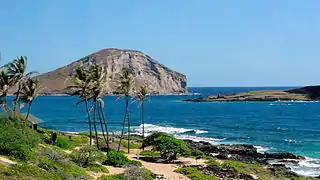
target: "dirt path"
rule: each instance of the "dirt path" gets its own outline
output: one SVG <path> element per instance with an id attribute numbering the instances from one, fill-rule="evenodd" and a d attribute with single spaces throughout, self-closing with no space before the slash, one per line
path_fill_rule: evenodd
<path id="1" fill-rule="evenodd" d="M 5 157 L 1 156 L 0 157 L 0 163 L 4 165 L 9 165 L 16 164 L 16 162 L 12 161 L 9 159 Z"/>
<path id="2" fill-rule="evenodd" d="M 124 173 L 125 169 L 126 168 L 119 168 L 111 166 L 105 166 L 108 170 L 109 171 L 108 175 L 111 175 Z"/>
<path id="3" fill-rule="evenodd" d="M 173 171 L 179 167 L 181 167 L 177 164 L 169 164 L 157 163 L 141 161 L 139 160 L 143 165 L 143 167 L 144 167 L 152 171 L 152 172 L 156 174 L 163 175 L 165 180 L 187 180 L 190 179 L 181 174 L 177 173 L 176 173 Z M 179 161 L 189 165 L 198 164 L 204 164 L 205 160 L 200 160 L 202 159 L 197 160 L 190 158 L 179 158 Z M 137 160 L 135 154 L 128 154 L 127 157 L 132 160 Z"/>

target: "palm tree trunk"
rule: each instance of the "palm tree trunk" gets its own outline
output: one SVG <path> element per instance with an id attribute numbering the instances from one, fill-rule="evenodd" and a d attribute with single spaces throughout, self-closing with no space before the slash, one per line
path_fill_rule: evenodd
<path id="1" fill-rule="evenodd" d="M 19 97 L 19 96 L 21 89 L 21 84 L 19 81 L 18 86 L 16 97 L 14 101 L 15 101 L 14 104 L 14 110 L 16 116 L 16 111 L 18 107 Z"/>
<path id="2" fill-rule="evenodd" d="M 100 123 L 102 134 L 106 144 L 107 144 L 108 141 L 107 141 L 104 131 L 104 126 L 103 126 L 101 114 L 100 109 L 100 105 L 96 108 L 98 108 L 98 115 Z M 99 104 L 101 104 L 100 102 Z"/>
<path id="3" fill-rule="evenodd" d="M 92 129 L 91 124 L 90 111 L 88 105 L 88 101 L 86 97 L 85 99 L 85 103 L 87 112 L 88 120 L 90 135 L 90 145 L 92 145 Z"/>
<path id="4" fill-rule="evenodd" d="M 145 136 L 144 135 L 145 131 L 144 126 L 145 122 L 144 124 L 144 102 L 142 102 L 142 134 L 143 140 Z"/>
<path id="5" fill-rule="evenodd" d="M 126 95 L 126 109 L 125 113 L 124 120 L 122 128 L 122 130 L 120 138 L 118 148 L 118 152 L 120 150 L 120 146 L 121 144 L 124 132 L 124 129 L 126 121 L 128 110 L 127 112 L 128 108 L 127 109 L 128 105 L 128 98 Z"/>
<path id="6" fill-rule="evenodd" d="M 130 113 L 128 109 L 127 111 L 128 125 L 128 154 L 130 154 Z"/>
<path id="7" fill-rule="evenodd" d="M 144 126 L 144 101 L 142 101 L 142 108 L 141 106 L 142 110 L 142 133 L 143 141 L 145 137 L 144 134 L 145 129 L 144 128 L 145 124 Z M 143 149 L 144 151 L 144 148 Z"/>
<path id="8" fill-rule="evenodd" d="M 95 99 L 94 104 L 94 122 L 95 136 L 97 148 L 99 149 L 99 142 L 98 139 L 99 141 L 98 136 L 97 128 L 96 121 L 96 103 L 97 103 Z"/>
<path id="9" fill-rule="evenodd" d="M 104 122 L 106 130 L 107 140 L 107 156 L 109 153 L 109 133 L 108 126 L 105 115 L 103 109 L 101 102 L 100 104 L 100 109 Z"/>
<path id="10" fill-rule="evenodd" d="M 26 119 L 24 120 L 28 120 L 29 115 L 31 111 L 32 101 L 30 101 L 28 107 L 28 113 L 27 111 Z"/>

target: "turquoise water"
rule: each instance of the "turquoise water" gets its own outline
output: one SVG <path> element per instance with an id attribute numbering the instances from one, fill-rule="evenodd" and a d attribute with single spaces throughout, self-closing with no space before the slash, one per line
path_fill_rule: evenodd
<path id="1" fill-rule="evenodd" d="M 146 131 L 149 133 L 153 131 L 163 131 L 173 134 L 179 138 L 183 138 L 208 141 L 214 143 L 239 143 L 250 144 L 258 147 L 260 151 L 277 152 L 288 152 L 313 158 L 320 158 L 320 102 L 224 102 L 202 103 L 182 102 L 181 99 L 194 98 L 210 94 L 223 93 L 234 93 L 267 88 L 191 88 L 190 92 L 200 93 L 200 95 L 162 96 L 153 96 L 145 105 L 145 121 Z M 64 131 L 78 132 L 83 131 L 88 131 L 84 106 L 75 106 L 77 99 L 73 97 L 61 96 L 46 96 L 37 98 L 33 108 L 32 113 L 45 121 L 42 125 L 44 127 Z M 116 97 L 110 96 L 104 98 L 105 104 L 105 112 L 107 116 L 111 131 L 116 132 L 120 130 L 124 111 L 124 101 L 120 100 L 116 101 Z M 320 176 L 320 162 L 316 159 L 309 159 L 308 163 L 304 161 L 296 171 L 301 173 L 316 175 L 317 170 Z M 141 110 L 136 103 L 131 103 L 130 108 L 132 125 L 137 133 L 141 131 L 140 124 L 141 114 Z M 280 88 L 268 88 L 269 89 L 287 89 L 284 87 Z"/>

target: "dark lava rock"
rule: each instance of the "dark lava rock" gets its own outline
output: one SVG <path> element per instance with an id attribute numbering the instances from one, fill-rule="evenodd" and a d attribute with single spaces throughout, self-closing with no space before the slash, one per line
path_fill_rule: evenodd
<path id="1" fill-rule="evenodd" d="M 281 160 L 292 159 L 299 160 L 303 158 L 305 158 L 304 157 L 293 155 L 295 154 L 289 153 L 281 153 L 273 154 L 267 153 L 261 154 L 263 153 L 258 153 L 256 148 L 254 146 L 250 145 L 228 145 L 224 144 L 218 145 L 213 145 L 207 142 L 195 142 L 191 140 L 184 140 L 187 146 L 191 149 L 196 149 L 209 154 L 211 153 L 215 153 L 219 154 L 215 157 L 219 159 L 226 159 L 243 162 L 244 163 L 248 163 L 255 164 L 253 163 L 264 164 L 268 164 L 267 161 L 276 159 L 277 160 Z"/>
<path id="2" fill-rule="evenodd" d="M 222 168 L 218 166 L 209 166 L 197 165 L 195 166 L 187 166 L 190 167 L 197 168 L 198 170 L 207 175 L 217 177 L 220 179 L 218 180 L 234 180 L 238 179 L 245 180 L 252 180 L 254 179 L 252 176 L 240 173 L 234 169 L 230 168 Z"/>

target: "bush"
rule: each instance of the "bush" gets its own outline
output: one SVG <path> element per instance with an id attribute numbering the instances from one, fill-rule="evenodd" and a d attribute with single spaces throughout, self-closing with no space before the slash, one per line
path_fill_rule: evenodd
<path id="1" fill-rule="evenodd" d="M 187 167 L 183 167 L 185 168 L 179 168 L 174 171 L 174 172 L 179 173 L 185 175 L 192 180 L 217 180 L 218 178 L 210 176 L 207 175 L 203 173 L 195 168 Z"/>
<path id="2" fill-rule="evenodd" d="M 62 136 L 58 136 L 56 143 L 57 146 L 63 149 L 71 149 L 72 147 L 72 146 L 68 140 Z"/>
<path id="3" fill-rule="evenodd" d="M 41 138 L 40 138 L 38 133 L 30 128 L 26 123 L 24 120 L 16 119 L 14 118 L 0 117 L 0 154 L 9 155 L 7 156 L 12 156 L 17 159 L 23 160 L 25 161 L 33 158 L 35 153 L 34 152 L 33 148 L 41 142 Z"/>
<path id="4" fill-rule="evenodd" d="M 155 178 L 155 177 L 151 171 L 144 168 L 135 167 L 131 167 L 127 169 L 126 169 L 124 173 L 124 179 L 133 180 L 142 180 L 140 179 L 147 180 L 154 180 Z"/>
<path id="5" fill-rule="evenodd" d="M 115 151 L 110 151 L 108 157 L 107 155 L 107 159 L 104 163 L 105 165 L 109 165 L 119 167 L 125 165 L 136 165 L 141 166 L 141 163 L 139 161 L 129 160 L 123 153 Z"/>
<path id="6" fill-rule="evenodd" d="M 166 159 L 175 159 L 177 158 L 177 154 L 185 155 L 189 155 L 191 152 L 189 148 L 185 145 L 184 141 L 174 138 L 173 136 L 166 133 L 160 132 L 155 132 L 147 137 L 143 142 L 141 148 L 146 148 L 144 147 L 152 146 L 152 150 L 155 151 L 159 151 L 160 153 L 161 158 Z"/>
<path id="7" fill-rule="evenodd" d="M 87 167 L 87 165 L 95 163 L 95 161 L 97 161 L 102 162 L 106 160 L 106 155 L 102 152 L 98 150 L 95 146 L 88 146 L 90 145 L 82 147 L 78 150 L 73 151 L 71 155 L 70 155 L 73 162 L 82 167 Z"/>
<path id="8" fill-rule="evenodd" d="M 22 165 L 13 165 L 12 167 L 8 168 L 6 168 L 0 171 L 2 175 L 5 179 L 19 179 L 30 180 L 28 179 L 37 180 L 44 180 L 42 179 L 50 180 L 54 180 L 61 179 L 57 174 L 47 171 L 40 169 L 40 168 L 33 165 L 30 165 L 24 164 Z"/>
<path id="9" fill-rule="evenodd" d="M 98 172 L 109 173 L 108 169 L 102 165 L 98 164 L 94 163 L 96 164 L 89 164 L 86 169 L 89 171 Z"/>
<path id="10" fill-rule="evenodd" d="M 40 168 L 59 175 L 60 179 L 86 179 L 87 175 L 84 169 L 78 166 L 73 162 L 72 162 L 67 158 L 67 154 L 57 149 L 42 149 L 38 154 L 38 161 L 37 163 Z"/>

